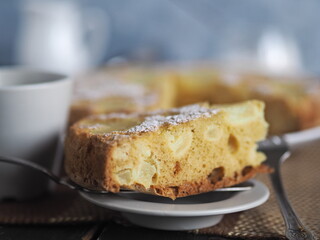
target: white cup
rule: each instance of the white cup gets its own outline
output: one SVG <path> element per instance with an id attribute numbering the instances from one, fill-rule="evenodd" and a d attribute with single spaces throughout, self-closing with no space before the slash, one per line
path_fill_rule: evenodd
<path id="1" fill-rule="evenodd" d="M 72 90 L 72 81 L 67 77 L 63 75 L 19 68 L 15 67 L 2 67 L 0 70 L 0 155 L 17 157 L 38 163 L 56 173 L 60 169 L 62 157 L 62 135 L 64 132 L 67 120 Z M 41 174 L 27 168 L 0 162 L 0 199 L 11 199 L 24 200 L 33 198 L 41 195 L 47 192 L 50 188 L 49 180 Z"/>

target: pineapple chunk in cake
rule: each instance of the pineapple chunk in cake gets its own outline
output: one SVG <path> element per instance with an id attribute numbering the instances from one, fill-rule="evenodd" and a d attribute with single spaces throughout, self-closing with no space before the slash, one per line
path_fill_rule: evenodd
<path id="1" fill-rule="evenodd" d="M 128 189 L 160 195 L 174 199 L 180 197 L 196 194 L 239 183 L 253 177 L 255 173 L 268 171 L 267 167 L 261 164 L 265 158 L 263 154 L 258 152 L 256 142 L 266 138 L 268 124 L 264 118 L 264 103 L 253 100 L 235 104 L 210 106 L 206 104 L 192 105 L 163 111 L 159 111 L 142 114 L 115 114 L 91 116 L 76 123 L 70 128 L 66 142 L 66 156 L 65 167 L 68 174 L 72 180 L 85 187 L 96 189 L 102 189 L 113 192 L 117 192 L 121 189 Z"/>

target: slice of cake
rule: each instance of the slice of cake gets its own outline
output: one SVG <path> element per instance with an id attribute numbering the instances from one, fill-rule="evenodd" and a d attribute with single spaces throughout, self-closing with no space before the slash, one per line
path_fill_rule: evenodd
<path id="1" fill-rule="evenodd" d="M 262 153 L 258 152 L 256 143 L 266 137 L 268 125 L 264 118 L 264 103 L 254 100 L 236 104 L 210 106 L 206 104 L 192 105 L 179 108 L 142 114 L 116 114 L 92 116 L 79 121 L 70 128 L 66 141 L 65 152 L 65 169 L 70 178 L 75 182 L 85 187 L 93 189 L 102 189 L 113 192 L 117 192 L 121 189 L 129 189 L 174 198 L 210 191 L 215 189 L 240 183 L 252 177 L 258 172 L 267 172 L 269 168 L 261 164 L 265 157 Z"/>

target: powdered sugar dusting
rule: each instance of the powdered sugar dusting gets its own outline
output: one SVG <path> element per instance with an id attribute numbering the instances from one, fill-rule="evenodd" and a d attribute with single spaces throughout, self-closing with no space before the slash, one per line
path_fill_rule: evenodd
<path id="1" fill-rule="evenodd" d="M 145 94 L 145 90 L 142 85 L 126 83 L 122 82 L 118 79 L 102 78 L 93 79 L 82 81 L 77 83 L 75 91 L 75 96 L 74 94 L 75 99 L 94 99 L 101 98 L 107 96 L 142 96 Z"/>
<path id="2" fill-rule="evenodd" d="M 240 83 L 241 79 L 241 76 L 240 78 L 239 74 L 230 73 L 226 72 L 228 73 L 220 73 L 222 74 L 221 78 L 223 79 L 223 83 L 224 83 L 229 86 L 233 86 Z"/>
<path id="3" fill-rule="evenodd" d="M 103 124 L 96 123 L 94 124 L 84 124 L 79 126 L 79 128 L 83 128 L 93 130 L 97 130 L 104 126 Z"/>
<path id="4" fill-rule="evenodd" d="M 250 86 L 251 90 L 257 92 L 261 94 L 268 95 L 274 94 L 275 90 L 276 89 L 271 89 L 273 88 L 269 85 L 265 84 L 258 84 L 260 85 Z"/>
<path id="5" fill-rule="evenodd" d="M 119 131 L 115 131 L 122 134 L 118 137 L 124 137 L 130 134 L 145 132 L 154 131 L 160 127 L 164 125 L 176 125 L 197 119 L 198 118 L 204 117 L 206 118 L 211 116 L 219 111 L 218 109 L 212 109 L 196 104 L 191 105 L 179 108 L 174 108 L 166 110 L 160 110 L 151 112 L 141 113 L 114 113 L 108 114 L 94 115 L 88 118 L 95 123 L 95 120 L 105 121 L 113 119 L 119 119 L 134 118 L 141 119 L 141 123 L 127 130 Z M 79 127 L 93 130 L 97 130 L 103 126 L 99 123 L 90 124 L 87 122 L 85 122 Z M 108 136 L 113 135 L 113 132 L 107 132 L 103 135 Z"/>
<path id="6" fill-rule="evenodd" d="M 139 117 L 139 113 L 124 113 L 119 112 L 119 113 L 102 114 L 96 115 L 92 115 L 88 117 L 88 119 L 95 120 L 107 120 L 116 118 L 120 118 L 124 119 L 125 118 L 134 118 Z"/>
<path id="7" fill-rule="evenodd" d="M 139 84 L 127 83 L 119 81 L 121 80 L 113 79 L 100 78 L 89 81 L 90 80 L 79 82 L 77 84 L 74 95 L 74 101 L 83 100 L 95 101 L 103 98 L 112 97 L 121 97 L 129 99 L 136 104 L 142 106 L 146 106 L 154 104 L 158 98 L 157 94 L 149 91 L 143 86 Z"/>
<path id="8" fill-rule="evenodd" d="M 145 120 L 139 125 L 129 129 L 127 132 L 130 133 L 144 132 L 153 131 L 157 130 L 159 127 L 165 124 L 176 125 L 183 123 L 202 117 L 209 117 L 213 114 L 216 114 L 218 110 L 216 109 L 210 109 L 202 107 L 199 105 L 191 105 L 185 107 L 172 109 L 166 112 L 170 114 L 174 113 L 174 115 L 153 115 L 145 117 Z"/>

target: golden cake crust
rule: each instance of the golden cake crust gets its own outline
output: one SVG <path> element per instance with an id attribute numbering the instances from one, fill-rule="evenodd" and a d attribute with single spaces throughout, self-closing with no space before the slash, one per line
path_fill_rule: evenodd
<path id="1" fill-rule="evenodd" d="M 181 197 L 203 193 L 215 190 L 221 188 L 235 185 L 241 183 L 254 177 L 259 173 L 269 173 L 273 170 L 268 166 L 263 164 L 256 167 L 252 167 L 244 168 L 241 175 L 231 178 L 231 177 L 220 180 L 211 179 L 210 176 L 207 177 L 198 182 L 186 182 L 182 185 L 178 186 L 167 187 L 159 186 L 153 186 L 147 191 L 142 187 L 137 186 L 137 189 L 142 192 L 152 193 L 156 195 L 170 197 L 168 198 L 175 199 Z"/>

